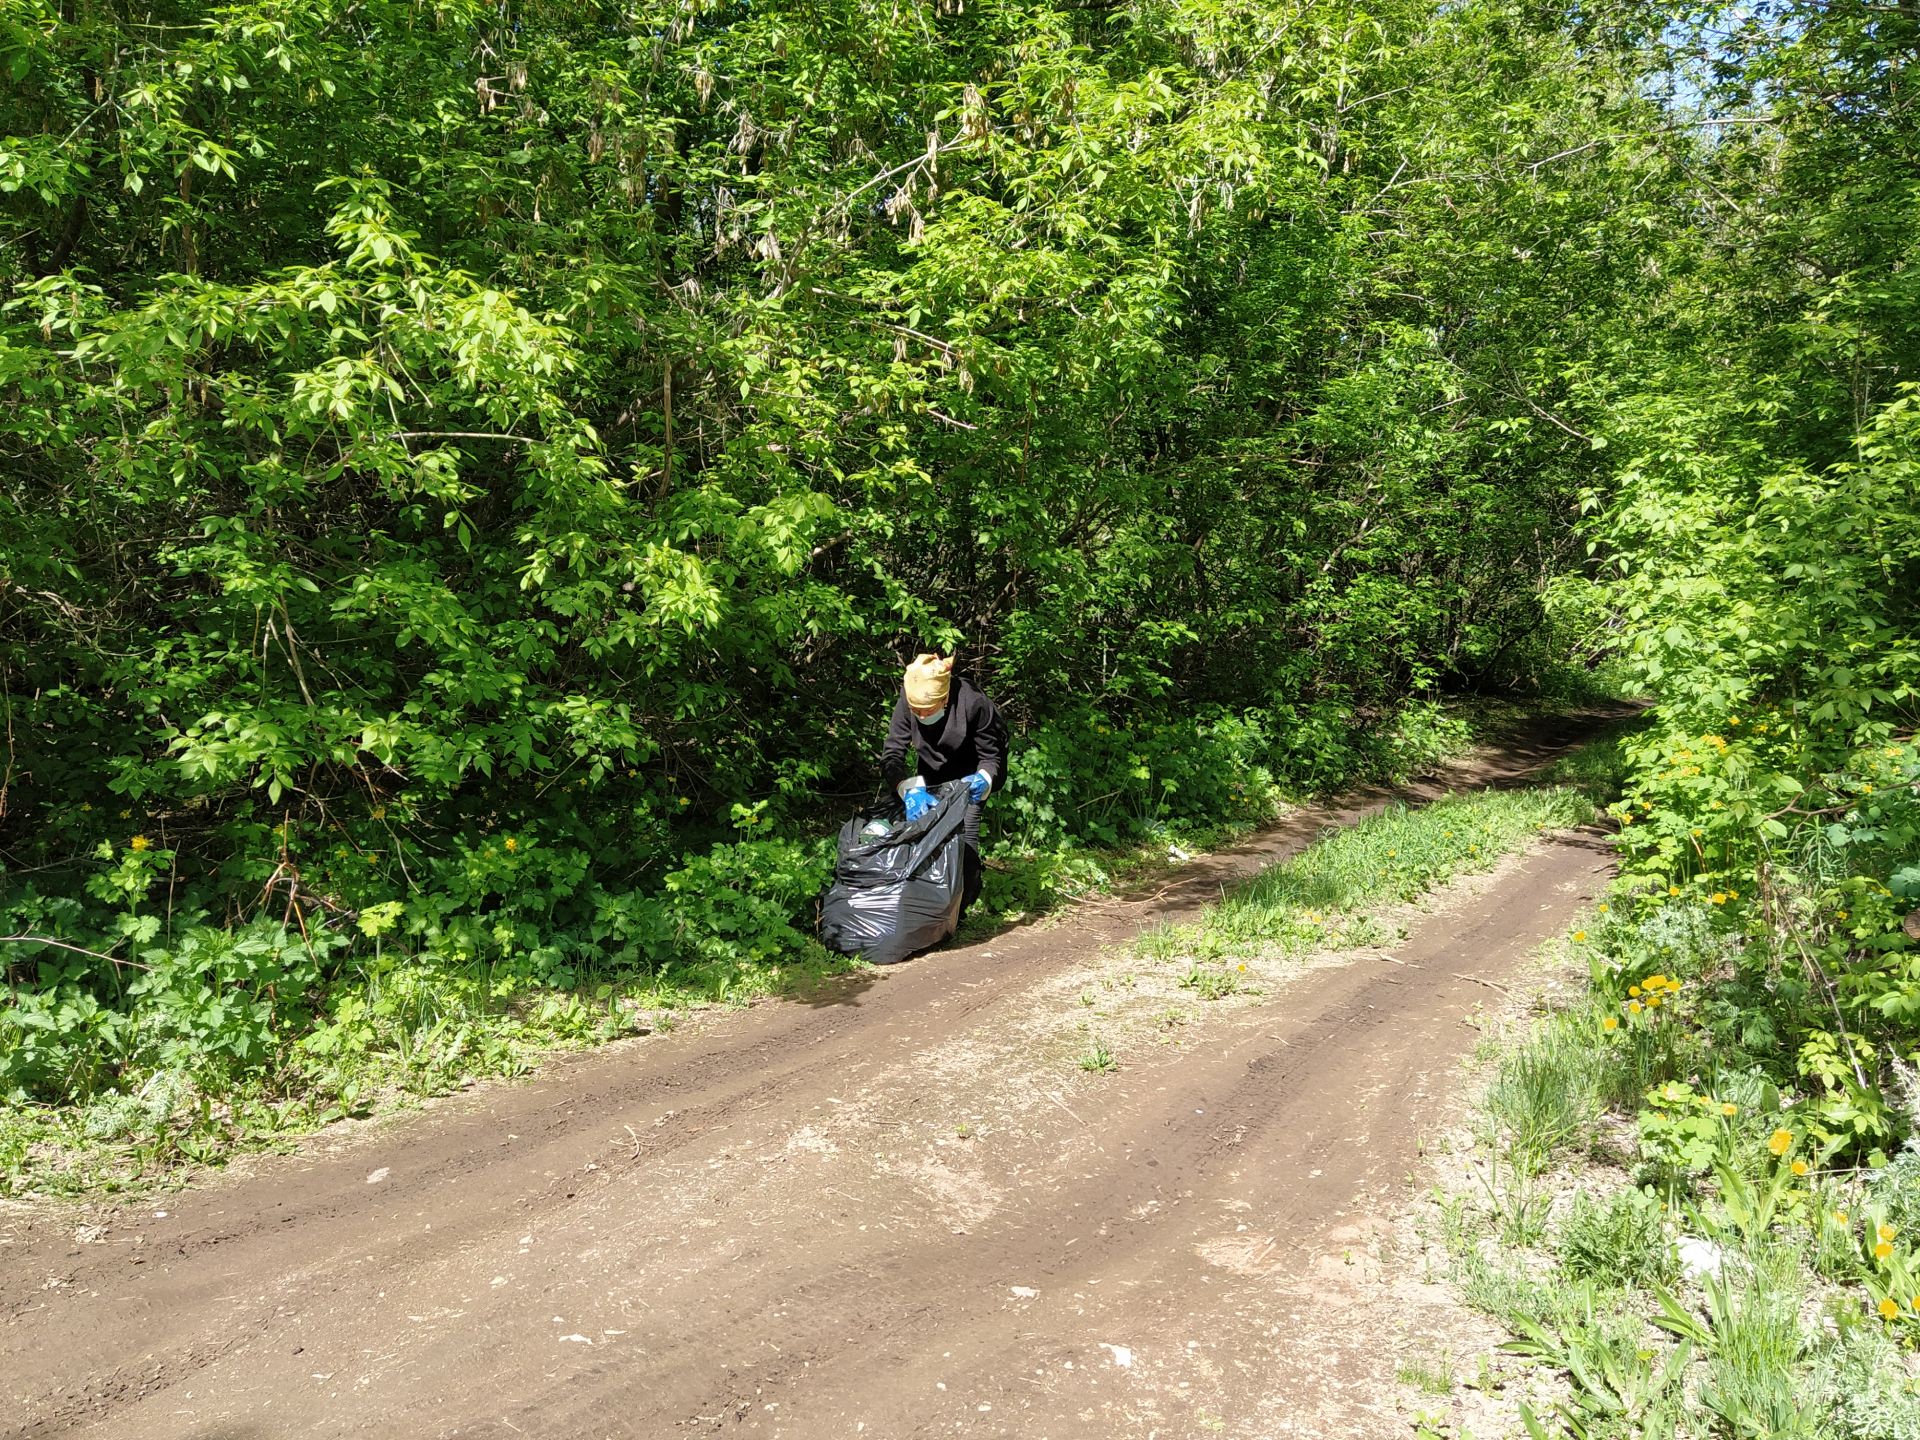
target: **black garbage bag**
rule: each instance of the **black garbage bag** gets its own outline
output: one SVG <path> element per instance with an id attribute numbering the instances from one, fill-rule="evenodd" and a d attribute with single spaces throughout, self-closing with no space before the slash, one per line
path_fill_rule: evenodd
<path id="1" fill-rule="evenodd" d="M 894 964 L 951 936 L 957 927 L 962 898 L 964 841 L 962 834 L 967 805 L 967 781 L 953 781 L 934 788 L 937 806 L 913 822 L 904 821 L 899 804 L 866 809 L 849 820 L 839 833 L 835 877 L 820 901 L 820 935 L 824 944 L 840 953 L 858 953 L 872 964 Z M 864 833 L 875 821 L 888 825 L 887 831 L 870 837 Z"/>

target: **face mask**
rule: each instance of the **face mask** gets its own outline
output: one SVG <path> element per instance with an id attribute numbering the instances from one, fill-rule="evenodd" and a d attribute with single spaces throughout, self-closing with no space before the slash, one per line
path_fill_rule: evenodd
<path id="1" fill-rule="evenodd" d="M 939 724 L 946 714 L 946 707 L 944 707 L 930 715 L 914 717 L 921 726 L 930 727 Z"/>

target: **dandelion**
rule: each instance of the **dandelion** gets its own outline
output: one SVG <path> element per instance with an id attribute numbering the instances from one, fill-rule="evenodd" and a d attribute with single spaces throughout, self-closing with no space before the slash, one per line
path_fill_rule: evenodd
<path id="1" fill-rule="evenodd" d="M 1576 942 L 1583 942 L 1586 938 L 1586 932 L 1583 930 L 1578 930 L 1573 933 L 1572 939 Z"/>
<path id="2" fill-rule="evenodd" d="M 145 835 L 134 835 L 129 842 L 129 848 L 136 852 L 142 852 L 151 848 L 151 841 Z"/>
<path id="3" fill-rule="evenodd" d="M 1875 1258 L 1885 1260 L 1893 1255 L 1893 1245 L 1882 1242 L 1875 1245 L 1873 1252 Z"/>
<path id="4" fill-rule="evenodd" d="M 1644 983 L 1648 989 L 1665 988 L 1668 984 L 1668 978 L 1663 974 L 1656 974 L 1647 978 Z"/>
<path id="5" fill-rule="evenodd" d="M 1882 1318 L 1890 1320 L 1896 1317 L 1899 1312 L 1899 1306 L 1890 1298 L 1884 1298 L 1879 1302 L 1878 1312 Z"/>
<path id="6" fill-rule="evenodd" d="M 1792 1162 L 1790 1167 L 1791 1173 L 1797 1177 L 1805 1177 L 1808 1173 L 1809 1167 L 1804 1160 L 1797 1159 Z"/>
<path id="7" fill-rule="evenodd" d="M 1772 1154 L 1777 1157 L 1782 1155 L 1793 1145 L 1794 1137 L 1790 1130 L 1781 1128 L 1775 1130 L 1769 1138 L 1768 1147 Z"/>
<path id="8" fill-rule="evenodd" d="M 1393 858 L 1397 856 L 1397 849 L 1389 849 L 1386 853 L 1388 858 Z"/>
<path id="9" fill-rule="evenodd" d="M 1642 1002 L 1636 999 L 1627 1002 L 1627 1008 L 1630 1013 L 1636 1014 L 1641 1013 L 1644 1008 Z"/>
<path id="10" fill-rule="evenodd" d="M 1656 994 L 1654 995 L 1649 995 L 1645 1003 L 1650 1008 L 1658 1008 L 1662 1003 L 1662 997 Z"/>
<path id="11" fill-rule="evenodd" d="M 1883 1224 L 1877 1230 L 1878 1238 L 1885 1243 L 1893 1240 L 1897 1233 L 1897 1228 L 1891 1225 Z"/>
<path id="12" fill-rule="evenodd" d="M 1835 1223 L 1844 1226 L 1848 1224 L 1849 1217 L 1847 1211 L 1838 1211 L 1834 1212 L 1833 1219 Z"/>
<path id="13" fill-rule="evenodd" d="M 1698 828 L 1692 828 L 1691 833 L 1692 837 L 1697 839 L 1702 837 L 1703 831 Z"/>
<path id="14" fill-rule="evenodd" d="M 504 840 L 503 846 L 506 852 L 510 854 L 516 853 L 519 847 L 517 839 L 513 837 L 509 837 Z"/>
<path id="15" fill-rule="evenodd" d="M 1642 987 L 1636 984 L 1629 986 L 1628 993 L 1630 997 L 1639 997 L 1643 992 Z"/>
<path id="16" fill-rule="evenodd" d="M 1602 903 L 1597 906 L 1597 910 L 1601 913 L 1607 913 L 1609 910 L 1609 905 L 1605 903 Z"/>
<path id="17" fill-rule="evenodd" d="M 1722 1116 L 1731 1117 L 1738 1115 L 1738 1106 L 1732 1103 L 1721 1103 L 1720 1109 Z"/>
<path id="18" fill-rule="evenodd" d="M 1670 898 L 1678 896 L 1682 893 L 1680 887 L 1674 885 L 1670 885 L 1667 892 Z"/>
<path id="19" fill-rule="evenodd" d="M 1729 897 L 1725 892 L 1714 892 L 1709 898 L 1711 903 L 1715 905 L 1724 905 Z"/>
<path id="20" fill-rule="evenodd" d="M 1610 1032 L 1617 1031 L 1619 1023 L 1618 1018 L 1613 1016 L 1608 1016 L 1603 1018 L 1602 1023 L 1603 1030 Z"/>

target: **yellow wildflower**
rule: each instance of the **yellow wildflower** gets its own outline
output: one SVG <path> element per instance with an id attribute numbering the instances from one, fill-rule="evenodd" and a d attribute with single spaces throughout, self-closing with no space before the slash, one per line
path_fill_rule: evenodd
<path id="1" fill-rule="evenodd" d="M 1603 1030 L 1610 1032 L 1617 1030 L 1619 1023 L 1617 1017 L 1612 1016 L 1608 1016 L 1603 1018 L 1602 1022 Z"/>
<path id="2" fill-rule="evenodd" d="M 1671 897 L 1681 895 L 1680 886 L 1669 885 L 1667 894 Z"/>
<path id="3" fill-rule="evenodd" d="M 507 837 L 503 843 L 505 851 L 510 854 L 517 852 L 519 846 L 516 838 L 512 837 Z"/>
<path id="4" fill-rule="evenodd" d="M 683 808 L 689 806 L 691 802 L 689 797 L 681 796 L 678 800 L 678 805 Z"/>
<path id="5" fill-rule="evenodd" d="M 1711 903 L 1715 905 L 1723 905 L 1729 897 L 1725 892 L 1715 892 L 1709 898 Z"/>
<path id="6" fill-rule="evenodd" d="M 1573 933 L 1572 939 L 1576 942 L 1583 942 L 1586 938 L 1586 932 L 1583 930 L 1578 930 Z"/>
<path id="7" fill-rule="evenodd" d="M 1841 910 L 1837 912 L 1836 919 L 1843 921 L 1848 918 L 1849 912 L 1845 910 Z"/>
<path id="8" fill-rule="evenodd" d="M 1628 993 L 1630 997 L 1638 997 L 1643 993 L 1642 987 L 1636 984 L 1629 986 Z"/>
<path id="9" fill-rule="evenodd" d="M 129 848 L 136 852 L 142 852 L 151 848 L 151 841 L 145 835 L 134 835 L 129 842 Z"/>
<path id="10" fill-rule="evenodd" d="M 1768 1143 L 1768 1148 L 1776 1157 L 1782 1155 L 1790 1148 L 1794 1141 L 1792 1132 L 1783 1128 L 1775 1130 L 1770 1137 Z"/>
<path id="11" fill-rule="evenodd" d="M 1627 1002 L 1627 1009 L 1632 1013 L 1639 1014 L 1644 1008 L 1642 1002 L 1636 999 Z"/>
<path id="12" fill-rule="evenodd" d="M 1873 1252 L 1875 1258 L 1885 1260 L 1893 1255 L 1893 1245 L 1882 1242 L 1875 1245 Z"/>
<path id="13" fill-rule="evenodd" d="M 1836 1211 L 1833 1216 L 1835 1223 L 1843 1226 L 1847 1224 L 1849 1219 L 1848 1212 L 1844 1211 Z"/>
<path id="14" fill-rule="evenodd" d="M 1668 983 L 1667 977 L 1663 974 L 1656 974 L 1647 978 L 1644 984 L 1651 989 L 1664 988 Z"/>
<path id="15" fill-rule="evenodd" d="M 1662 1003 L 1662 997 L 1656 994 L 1648 996 L 1646 1003 L 1649 1008 L 1658 1008 Z"/>
<path id="16" fill-rule="evenodd" d="M 1882 1318 L 1891 1320 L 1898 1315 L 1898 1307 L 1894 1301 L 1889 1298 L 1880 1300 L 1878 1311 Z"/>
<path id="17" fill-rule="evenodd" d="M 1796 1159 L 1790 1164 L 1791 1173 L 1798 1177 L 1804 1177 L 1808 1172 L 1809 1167 L 1804 1160 Z"/>
<path id="18" fill-rule="evenodd" d="M 1729 1117 L 1734 1116 L 1738 1114 L 1738 1106 L 1732 1103 L 1722 1103 L 1720 1108 L 1723 1115 Z"/>
<path id="19" fill-rule="evenodd" d="M 1877 1233 L 1880 1240 L 1889 1242 L 1894 1239 L 1897 1233 L 1897 1228 L 1891 1225 L 1884 1224 L 1878 1227 Z"/>

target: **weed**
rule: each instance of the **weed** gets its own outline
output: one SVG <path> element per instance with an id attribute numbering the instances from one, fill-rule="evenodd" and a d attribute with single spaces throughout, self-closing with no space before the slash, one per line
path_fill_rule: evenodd
<path id="1" fill-rule="evenodd" d="M 1222 999 L 1239 992 L 1245 988 L 1239 974 L 1245 967 L 1241 966 L 1238 971 L 1195 963 L 1180 981 L 1181 987 L 1193 990 L 1203 1000 L 1210 1001 Z"/>
<path id="2" fill-rule="evenodd" d="M 1626 1189 L 1601 1202 L 1582 1190 L 1576 1193 L 1559 1235 L 1557 1250 L 1566 1273 L 1575 1279 L 1591 1279 L 1614 1285 L 1655 1283 L 1670 1280 L 1674 1266 L 1660 1202 L 1638 1189 Z"/>
<path id="3" fill-rule="evenodd" d="M 1721 1275 L 1703 1280 L 1704 1304 L 1697 1313 L 1665 1289 L 1657 1292 L 1660 1310 L 1654 1323 L 1700 1349 L 1708 1357 L 1708 1376 L 1698 1391 L 1697 1402 L 1722 1420 L 1732 1434 L 1814 1440 L 1824 1431 L 1817 1400 L 1803 1388 L 1800 1371 L 1809 1345 L 1798 1321 L 1805 1287 L 1797 1260 L 1783 1250 L 1762 1245 L 1748 1250 L 1739 1264 L 1726 1266 Z"/>
<path id="4" fill-rule="evenodd" d="M 1515 1168 L 1536 1174 L 1555 1153 L 1580 1137 L 1601 1112 L 1600 1080 L 1605 1054 L 1595 1042 L 1593 1029 L 1582 1021 L 1563 1014 L 1551 1018 L 1522 1046 L 1503 1057 L 1483 1103 L 1487 1115 L 1505 1142 L 1505 1150 Z"/>
<path id="5" fill-rule="evenodd" d="M 1438 1359 L 1416 1357 L 1401 1362 L 1396 1371 L 1396 1382 L 1431 1396 L 1442 1398 L 1449 1396 L 1453 1392 L 1454 1382 L 1450 1365 L 1444 1356 Z"/>
<path id="6" fill-rule="evenodd" d="M 1103 1073 L 1117 1069 L 1117 1060 L 1113 1052 L 1103 1043 L 1096 1041 L 1080 1057 L 1078 1062 L 1080 1070 L 1091 1073 Z"/>

